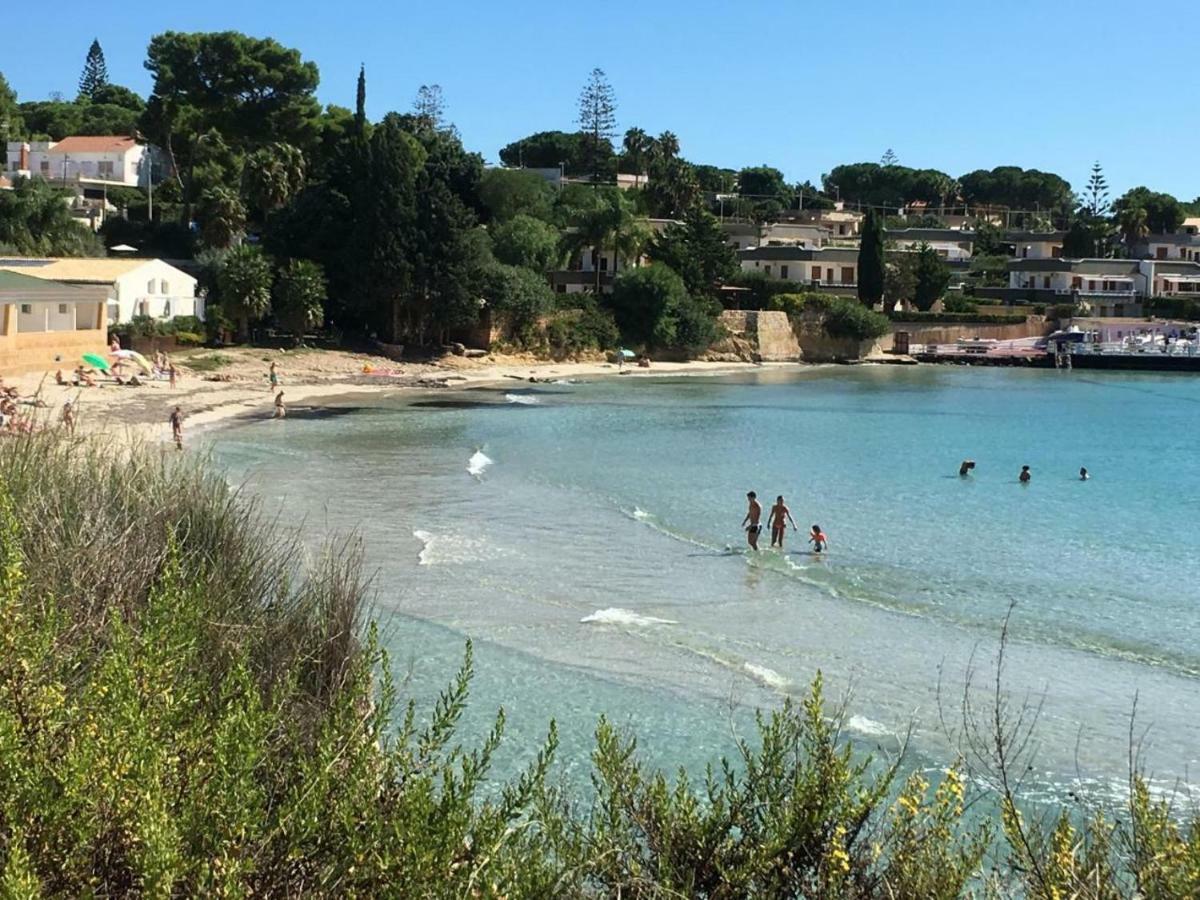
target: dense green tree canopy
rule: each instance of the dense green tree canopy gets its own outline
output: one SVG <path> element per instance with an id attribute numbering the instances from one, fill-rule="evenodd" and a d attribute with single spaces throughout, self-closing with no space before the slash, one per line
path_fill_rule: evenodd
<path id="1" fill-rule="evenodd" d="M 547 220 L 552 218 L 556 191 L 546 179 L 532 172 L 513 169 L 491 168 L 482 174 L 479 185 L 479 197 L 488 216 L 493 221 L 504 222 L 520 214 Z"/>
<path id="2" fill-rule="evenodd" d="M 14 139 L 24 133 L 24 126 L 15 91 L 10 86 L 4 76 L 0 72 L 0 140 L 6 141 Z"/>
<path id="3" fill-rule="evenodd" d="M 714 216 L 695 206 L 684 218 L 682 222 L 669 225 L 651 241 L 648 251 L 650 258 L 669 267 L 681 277 L 689 294 L 695 296 L 712 294 L 716 286 L 731 279 L 738 271 L 737 258 Z"/>
<path id="4" fill-rule="evenodd" d="M 1096 256 L 1096 233 L 1089 223 L 1081 219 L 1075 219 L 1071 224 L 1064 237 L 1063 250 L 1063 257 L 1071 259 L 1088 258 Z"/>
<path id="5" fill-rule="evenodd" d="M 561 163 L 567 175 L 589 175 L 587 142 L 579 132 L 547 131 L 533 134 L 508 144 L 499 151 L 499 158 L 506 166 L 533 168 L 558 168 Z M 606 145 L 600 144 L 598 152 L 603 153 Z M 609 158 L 612 154 L 612 147 L 608 144 Z"/>
<path id="6" fill-rule="evenodd" d="M 525 267 L 497 263 L 485 267 L 482 292 L 488 306 L 500 315 L 512 334 L 523 342 L 527 342 L 539 319 L 551 311 L 554 304 L 554 296 L 544 276 Z"/>
<path id="7" fill-rule="evenodd" d="M 525 267 L 540 273 L 557 267 L 562 261 L 563 255 L 559 229 L 541 220 L 525 214 L 517 214 L 507 221 L 495 223 L 489 227 L 495 258 L 506 265 Z"/>
<path id="8" fill-rule="evenodd" d="M 23 255 L 44 256 L 76 256 L 99 255 L 102 251 L 102 245 L 88 227 L 73 218 L 61 192 L 40 179 L 17 178 L 12 190 L 0 191 L 0 245 Z"/>
<path id="9" fill-rule="evenodd" d="M 326 282 L 320 265 L 306 259 L 289 259 L 279 267 L 272 293 L 272 307 L 276 320 L 300 341 L 306 331 L 320 324 L 323 313 L 323 305 L 326 299 Z"/>
<path id="10" fill-rule="evenodd" d="M 615 280 L 612 294 L 607 299 L 623 338 L 630 343 L 656 349 L 677 349 L 692 353 L 706 348 L 715 337 L 714 310 L 710 304 L 690 298 L 681 277 L 664 264 L 655 263 L 636 269 L 629 269 L 619 275 Z"/>
<path id="11" fill-rule="evenodd" d="M 962 176 L 959 180 L 963 201 L 972 206 L 991 206 L 1015 209 L 1032 210 L 1038 208 L 1063 214 L 1073 208 L 1074 196 L 1069 182 L 1054 174 L 1031 169 L 1027 170 L 1014 166 L 1002 166 L 989 170 L 977 170 Z"/>
<path id="12" fill-rule="evenodd" d="M 837 166 L 823 177 L 824 192 L 831 196 L 837 194 L 844 201 L 897 208 L 909 202 L 922 201 L 930 204 L 945 205 L 955 201 L 959 188 L 958 183 L 946 173 L 932 169 L 914 169 L 899 165 L 883 166 L 877 163 L 866 162 Z"/>
<path id="13" fill-rule="evenodd" d="M 299 51 L 284 47 L 271 38 L 254 38 L 235 32 L 192 33 L 166 32 L 152 37 L 145 66 L 154 76 L 153 91 L 141 120 L 142 132 L 164 149 L 187 188 L 199 138 L 210 131 L 219 132 L 232 147 L 250 149 L 275 141 L 282 141 L 304 148 L 310 147 L 319 134 L 320 107 L 313 95 L 319 79 L 316 64 L 302 60 Z"/>
<path id="14" fill-rule="evenodd" d="M 941 298 L 950 281 L 950 270 L 932 247 L 922 244 L 916 249 L 914 270 L 915 282 L 913 289 L 913 303 L 920 311 L 928 311 L 937 300 Z"/>
<path id="15" fill-rule="evenodd" d="M 1148 233 L 1162 234 L 1174 232 L 1181 224 L 1185 216 L 1183 208 L 1177 199 L 1169 194 L 1152 191 L 1142 185 L 1131 189 L 1113 202 L 1112 207 L 1118 219 L 1126 223 L 1142 218 Z M 1131 216 L 1126 214 L 1135 212 L 1142 209 L 1144 215 L 1139 217 L 1135 214 Z"/>

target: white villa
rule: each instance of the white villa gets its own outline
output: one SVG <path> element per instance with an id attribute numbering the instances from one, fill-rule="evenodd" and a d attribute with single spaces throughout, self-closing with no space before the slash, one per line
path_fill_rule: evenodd
<path id="1" fill-rule="evenodd" d="M 129 186 L 145 185 L 149 178 L 149 167 L 143 164 L 148 149 L 130 136 L 71 136 L 59 141 L 9 141 L 6 146 L 5 171 L 8 177 L 40 175 L 48 180 L 73 181 L 92 181 Z"/>
<path id="2" fill-rule="evenodd" d="M 748 272 L 759 272 L 768 277 L 797 282 L 801 285 L 819 287 L 852 288 L 857 286 L 857 272 L 858 250 L 854 248 L 826 247 L 804 247 L 796 245 L 769 245 L 743 250 L 738 253 L 741 269 Z"/>
<path id="3" fill-rule="evenodd" d="M 203 299 L 196 296 L 197 280 L 176 267 L 156 259 L 86 258 L 0 258 L 0 269 L 70 285 L 106 287 L 108 296 L 107 309 L 109 326 L 127 324 L 136 316 L 147 316 L 161 320 L 169 320 L 177 316 L 194 316 L 204 319 Z"/>

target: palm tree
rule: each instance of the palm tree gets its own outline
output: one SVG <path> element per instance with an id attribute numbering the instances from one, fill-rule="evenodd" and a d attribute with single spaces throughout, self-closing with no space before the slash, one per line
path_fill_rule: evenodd
<path id="1" fill-rule="evenodd" d="M 640 177 L 645 171 L 649 155 L 654 142 L 642 128 L 632 127 L 626 131 L 623 140 L 623 147 L 625 159 L 635 166 L 635 186 L 640 186 Z"/>
<path id="2" fill-rule="evenodd" d="M 1137 206 L 1122 209 L 1119 218 L 1119 227 L 1126 243 L 1132 249 L 1139 239 L 1149 234 L 1148 217 L 1145 207 Z"/>

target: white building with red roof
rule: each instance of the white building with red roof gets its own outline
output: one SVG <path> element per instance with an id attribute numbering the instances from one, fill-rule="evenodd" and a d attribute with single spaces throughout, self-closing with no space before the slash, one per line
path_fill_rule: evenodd
<path id="1" fill-rule="evenodd" d="M 130 136 L 69 136 L 60 141 L 11 141 L 7 143 L 4 173 L 7 177 L 40 175 L 48 180 L 85 182 L 90 181 L 131 186 L 145 185 L 149 176 L 149 167 L 144 164 L 148 148 Z"/>

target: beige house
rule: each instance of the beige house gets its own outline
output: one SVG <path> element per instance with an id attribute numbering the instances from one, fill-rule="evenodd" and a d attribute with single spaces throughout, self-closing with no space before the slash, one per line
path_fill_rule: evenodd
<path id="1" fill-rule="evenodd" d="M 833 247 L 816 248 L 793 245 L 771 245 L 744 250 L 737 253 L 742 271 L 759 272 L 768 277 L 796 282 L 798 288 L 811 287 L 849 290 L 857 287 L 857 249 Z"/>
<path id="2" fill-rule="evenodd" d="M 72 369 L 79 364 L 84 353 L 104 354 L 107 340 L 105 293 L 100 289 L 74 287 L 7 271 L 0 271 L 0 374 L 9 375 L 56 368 Z"/>
<path id="3" fill-rule="evenodd" d="M 160 259 L 110 258 L 0 258 L 0 270 L 8 270 L 37 278 L 79 286 L 99 287 L 105 289 L 108 299 L 107 319 L 109 325 L 127 324 L 139 315 L 166 321 L 178 316 L 194 316 L 203 319 L 203 300 L 196 297 L 197 279 Z"/>

